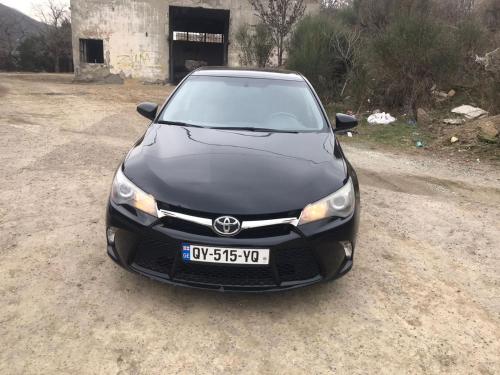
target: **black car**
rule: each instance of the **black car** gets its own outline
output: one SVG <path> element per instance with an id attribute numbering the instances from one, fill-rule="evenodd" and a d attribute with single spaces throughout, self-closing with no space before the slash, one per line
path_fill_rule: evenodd
<path id="1" fill-rule="evenodd" d="M 145 133 L 130 151 L 115 175 L 107 212 L 107 252 L 114 261 L 124 268 L 151 278 L 173 284 L 225 291 L 264 291 L 290 289 L 340 277 L 352 268 L 360 210 L 358 181 L 355 172 L 345 157 L 335 134 L 357 126 L 356 118 L 339 114 L 333 127 L 313 88 L 303 76 L 294 72 L 206 68 L 193 72 L 182 81 L 161 108 L 151 102 L 138 105 L 138 112 L 153 121 Z"/>

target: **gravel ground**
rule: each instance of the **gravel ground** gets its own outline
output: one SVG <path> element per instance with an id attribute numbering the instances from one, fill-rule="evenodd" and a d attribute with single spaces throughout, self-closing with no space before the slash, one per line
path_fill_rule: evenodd
<path id="1" fill-rule="evenodd" d="M 496 166 L 393 153 L 351 146 L 345 148 L 360 177 L 363 209 L 355 266 L 350 274 L 335 282 L 279 294 L 255 295 L 223 294 L 167 286 L 124 271 L 106 257 L 104 233 L 104 212 L 112 176 L 119 162 L 148 124 L 134 113 L 137 102 L 149 100 L 162 101 L 171 88 L 130 83 L 120 86 L 72 84 L 70 75 L 0 75 L 0 374 L 64 373 L 83 374 L 237 373 L 286 374 L 448 373 L 453 374 L 500 374 L 500 169 Z"/>

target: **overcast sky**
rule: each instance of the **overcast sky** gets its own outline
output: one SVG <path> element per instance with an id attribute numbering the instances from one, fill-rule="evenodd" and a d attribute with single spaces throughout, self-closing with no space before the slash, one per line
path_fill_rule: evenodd
<path id="1" fill-rule="evenodd" d="M 37 5 L 46 3 L 46 0 L 0 0 L 0 3 L 5 5 L 16 9 L 30 16 L 34 17 L 33 10 L 33 5 Z M 57 0 L 58 2 L 69 5 L 69 0 Z"/>

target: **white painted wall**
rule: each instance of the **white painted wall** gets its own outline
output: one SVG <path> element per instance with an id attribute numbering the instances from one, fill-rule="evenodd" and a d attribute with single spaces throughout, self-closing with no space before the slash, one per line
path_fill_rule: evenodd
<path id="1" fill-rule="evenodd" d="M 230 23 L 228 60 L 230 66 L 238 66 L 238 51 L 233 41 L 233 37 L 239 26 L 244 23 L 256 24 L 257 20 L 247 0 L 85 0 L 71 0 L 73 35 L 73 45 L 75 72 L 77 77 L 86 78 L 105 76 L 110 74 L 119 74 L 124 77 L 141 79 L 146 81 L 165 80 L 169 79 L 169 16 L 168 11 L 170 6 L 188 6 L 230 10 Z M 86 39 L 104 39 L 105 64 L 80 64 L 79 38 Z M 307 12 L 314 13 L 319 11 L 319 0 L 308 0 L 308 7 Z"/>

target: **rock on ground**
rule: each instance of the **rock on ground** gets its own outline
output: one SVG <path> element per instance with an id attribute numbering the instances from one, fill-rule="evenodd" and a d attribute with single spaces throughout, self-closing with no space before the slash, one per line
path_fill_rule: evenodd
<path id="1" fill-rule="evenodd" d="M 500 130 L 500 115 L 498 116 L 490 117 L 482 120 L 478 120 L 476 124 L 479 129 L 479 137 L 483 140 L 489 142 L 494 142 L 498 141 L 498 138 Z"/>
<path id="2" fill-rule="evenodd" d="M 465 105 L 452 109 L 452 113 L 463 115 L 468 119 L 471 120 L 476 119 L 487 116 L 488 112 L 480 108 L 478 108 L 468 105 Z"/>
<path id="3" fill-rule="evenodd" d="M 428 112 L 426 111 L 422 108 L 418 108 L 417 111 L 417 119 L 418 123 L 425 126 L 429 126 L 432 122 L 432 119 Z"/>
<path id="4" fill-rule="evenodd" d="M 457 119 L 453 118 L 455 119 L 444 119 L 443 122 L 444 123 L 448 125 L 460 125 L 464 123 L 466 121 L 462 119 Z"/>

